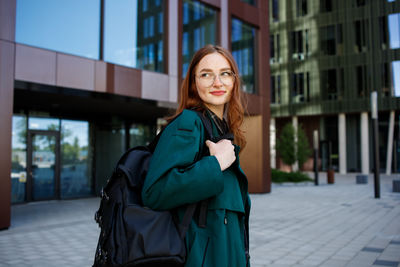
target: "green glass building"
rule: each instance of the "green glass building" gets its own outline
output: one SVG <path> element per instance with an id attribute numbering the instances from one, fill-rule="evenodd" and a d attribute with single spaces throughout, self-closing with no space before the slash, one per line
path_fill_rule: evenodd
<path id="1" fill-rule="evenodd" d="M 376 90 L 378 94 L 379 144 L 380 170 L 387 173 L 398 172 L 400 168 L 399 124 L 400 106 L 400 0 L 306 0 L 286 1 L 270 0 L 269 5 L 270 39 L 270 48 L 271 122 L 270 126 L 271 154 L 271 167 L 285 168 L 279 157 L 279 153 L 273 149 L 281 130 L 286 123 L 291 123 L 297 127 L 300 125 L 305 130 L 311 145 L 313 133 L 317 129 L 319 136 L 320 166 L 323 171 L 331 167 L 340 173 L 355 172 L 369 173 L 373 170 L 372 127 L 370 112 L 370 93 Z M 310 169 L 313 163 L 311 159 L 301 168 Z"/>

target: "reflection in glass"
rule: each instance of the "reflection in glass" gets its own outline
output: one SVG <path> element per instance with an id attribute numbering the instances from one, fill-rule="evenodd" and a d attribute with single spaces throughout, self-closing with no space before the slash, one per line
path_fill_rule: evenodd
<path id="1" fill-rule="evenodd" d="M 388 17 L 389 32 L 390 46 L 391 49 L 395 49 L 400 48 L 400 13 L 396 13 L 398 14 L 390 14 Z"/>
<path id="2" fill-rule="evenodd" d="M 164 33 L 164 1 L 146 0 L 148 1 L 128 0 L 122 0 L 118 1 L 106 0 L 105 5 L 104 38 L 104 59 L 105 61 L 130 67 L 138 68 L 160 72 L 164 72 L 164 55 L 163 51 Z"/>
<path id="3" fill-rule="evenodd" d="M 33 185 L 32 196 L 33 200 L 39 200 L 50 199 L 54 198 L 55 194 L 55 179 L 56 157 L 56 136 L 52 135 L 48 135 L 34 134 L 32 137 L 32 175 Z"/>
<path id="4" fill-rule="evenodd" d="M 55 131 L 59 130 L 59 119 L 47 118 L 41 118 L 29 117 L 29 123 L 28 123 L 30 131 L 31 130 L 55 130 Z"/>
<path id="5" fill-rule="evenodd" d="M 107 179 L 109 179 L 118 160 L 127 147 L 126 142 L 125 127 L 124 122 L 116 118 L 109 121 L 104 120 L 96 125 L 95 134 L 95 147 L 96 155 L 95 159 L 96 183 L 96 193 L 100 192 L 101 188 L 106 184 Z"/>
<path id="6" fill-rule="evenodd" d="M 130 144 L 129 142 L 130 147 L 140 146 L 147 145 L 152 141 L 155 136 L 153 127 L 143 124 L 132 124 L 129 130 L 129 132 Z"/>
<path id="7" fill-rule="evenodd" d="M 256 31 L 254 27 L 239 20 L 232 17 L 232 53 L 238 65 L 241 78 L 243 82 L 242 85 L 242 91 L 249 93 L 255 93 L 255 71 L 254 67 L 255 63 L 255 41 Z"/>
<path id="8" fill-rule="evenodd" d="M 392 64 L 392 70 L 393 88 L 394 94 L 396 97 L 400 97 L 400 61 L 393 61 Z"/>
<path id="9" fill-rule="evenodd" d="M 89 123 L 84 121 L 78 121 L 62 120 L 61 125 L 61 162 L 60 185 L 61 198 L 67 198 L 87 196 L 91 195 L 91 158 L 89 154 Z"/>
<path id="10" fill-rule="evenodd" d="M 186 75 L 187 69 L 193 55 L 196 51 L 207 44 L 216 44 L 217 36 L 216 26 L 217 24 L 217 15 L 215 10 L 197 1 L 189 0 L 184 0 L 183 5 L 183 25 L 182 48 L 183 59 L 182 74 L 184 76 Z"/>
<path id="11" fill-rule="evenodd" d="M 16 9 L 16 42 L 62 52 L 90 58 L 94 59 L 98 59 L 99 53 L 100 1 L 96 0 L 60 0 L 56 1 L 52 0 L 18 0 Z"/>
<path id="12" fill-rule="evenodd" d="M 25 200 L 26 181 L 27 177 L 26 168 L 26 147 L 27 143 L 26 139 L 27 131 L 26 126 L 27 121 L 25 116 L 13 116 L 12 121 L 12 156 L 11 179 L 11 202 L 13 203 L 24 202 Z"/>

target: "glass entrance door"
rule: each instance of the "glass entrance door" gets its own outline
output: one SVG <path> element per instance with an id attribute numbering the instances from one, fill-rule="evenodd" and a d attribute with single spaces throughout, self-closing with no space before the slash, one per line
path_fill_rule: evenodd
<path id="1" fill-rule="evenodd" d="M 59 198 L 59 154 L 60 148 L 59 150 L 60 139 L 58 131 L 48 131 L 30 130 L 28 133 L 28 158 L 27 167 L 28 171 L 27 190 L 27 201 L 45 200 Z"/>

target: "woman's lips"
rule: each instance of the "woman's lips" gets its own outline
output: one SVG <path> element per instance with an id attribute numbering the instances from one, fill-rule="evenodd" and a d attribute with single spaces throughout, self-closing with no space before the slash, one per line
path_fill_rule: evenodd
<path id="1" fill-rule="evenodd" d="M 226 92 L 227 91 L 220 90 L 219 91 L 215 91 L 209 92 L 213 95 L 218 96 L 224 95 Z"/>

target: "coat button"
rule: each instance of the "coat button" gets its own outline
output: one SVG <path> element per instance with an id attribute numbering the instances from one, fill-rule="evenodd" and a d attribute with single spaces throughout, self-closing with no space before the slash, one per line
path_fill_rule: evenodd
<path id="1" fill-rule="evenodd" d="M 224 224 L 227 225 L 228 221 L 226 216 L 224 219 Z"/>

